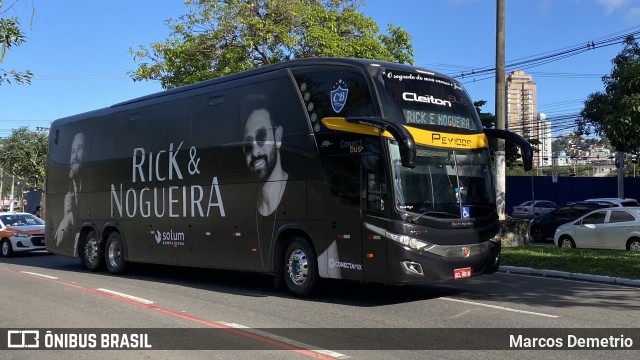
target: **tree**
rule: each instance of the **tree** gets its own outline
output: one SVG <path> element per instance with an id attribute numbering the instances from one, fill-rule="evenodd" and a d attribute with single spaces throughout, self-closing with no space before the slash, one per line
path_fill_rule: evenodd
<path id="1" fill-rule="evenodd" d="M 13 130 L 11 135 L 4 138 L 0 138 L 0 166 L 4 171 L 5 176 L 8 174 L 15 175 L 16 178 L 24 179 L 28 188 L 42 188 L 44 184 L 45 169 L 48 141 L 46 132 L 36 132 L 30 131 L 26 126 Z"/>
<path id="2" fill-rule="evenodd" d="M 17 17 L 5 18 L 0 17 L 0 64 L 3 62 L 7 51 L 13 48 L 21 45 L 25 42 L 26 38 L 21 29 L 19 21 Z M 5 82 L 10 83 L 13 81 L 18 84 L 30 84 L 33 77 L 33 74 L 28 70 L 21 72 L 14 70 L 6 70 L 0 66 L 0 84 Z M 4 9 L 2 1 L 0 0 L 0 16 L 6 13 L 15 3 L 15 2 Z M 34 12 L 32 10 L 31 21 L 33 21 Z"/>
<path id="3" fill-rule="evenodd" d="M 372 18 L 365 16 L 358 11 L 364 0 L 188 0 L 184 3 L 189 7 L 190 12 L 177 18 L 164 21 L 172 30 L 168 40 L 128 50 L 139 63 L 137 70 L 129 72 L 134 81 L 149 80 L 159 80 L 163 88 L 172 88 L 245 70 L 298 58 L 319 57 L 352 57 L 378 59 L 403 63 L 412 63 L 413 51 L 409 34 L 401 28 L 388 25 L 386 34 L 379 33 L 379 28 Z"/>
<path id="4" fill-rule="evenodd" d="M 596 134 L 606 136 L 610 143 L 616 151 L 635 154 L 639 154 L 640 144 L 640 48 L 637 42 L 631 35 L 625 41 L 624 49 L 612 60 L 613 66 L 612 72 L 602 78 L 605 88 L 604 92 L 597 92 L 590 95 L 585 102 L 584 108 L 581 112 L 581 117 L 577 122 L 579 134 L 589 134 L 591 128 Z"/>

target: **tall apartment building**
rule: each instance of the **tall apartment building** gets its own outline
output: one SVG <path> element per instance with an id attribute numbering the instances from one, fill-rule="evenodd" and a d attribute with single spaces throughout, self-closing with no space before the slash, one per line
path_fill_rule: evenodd
<path id="1" fill-rule="evenodd" d="M 506 75 L 506 128 L 509 130 L 519 134 L 526 139 L 531 140 L 535 139 L 539 140 L 542 144 L 537 146 L 540 151 L 534 152 L 533 162 L 534 166 L 545 166 L 547 162 L 543 159 L 547 156 L 550 165 L 551 155 L 551 128 L 549 122 L 544 115 L 544 121 L 538 119 L 537 110 L 537 86 L 533 81 L 531 75 L 527 75 L 523 70 L 516 70 Z M 548 141 L 548 149 L 544 144 Z"/>
<path id="2" fill-rule="evenodd" d="M 552 138 L 551 122 L 547 118 L 546 114 L 542 113 L 538 113 L 537 122 L 539 126 L 539 130 L 537 136 L 540 142 L 539 149 L 539 161 L 536 166 L 552 166 L 553 161 L 552 146 Z"/>

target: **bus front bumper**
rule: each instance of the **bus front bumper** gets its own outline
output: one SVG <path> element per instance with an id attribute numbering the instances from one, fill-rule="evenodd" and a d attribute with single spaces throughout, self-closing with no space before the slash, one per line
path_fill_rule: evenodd
<path id="1" fill-rule="evenodd" d="M 388 253 L 389 282 L 399 284 L 422 282 L 429 282 L 454 279 L 462 279 L 496 272 L 500 264 L 500 243 L 490 240 L 480 244 L 447 246 L 437 245 L 430 249 L 421 251 L 411 249 L 400 244 L 389 242 Z"/>

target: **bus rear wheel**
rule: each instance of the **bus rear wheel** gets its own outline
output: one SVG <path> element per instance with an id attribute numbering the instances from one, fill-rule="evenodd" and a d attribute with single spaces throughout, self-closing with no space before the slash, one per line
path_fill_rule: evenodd
<path id="1" fill-rule="evenodd" d="M 97 271 L 103 269 L 103 257 L 102 244 L 98 240 L 97 233 L 92 229 L 85 237 L 81 244 L 79 248 L 79 252 L 81 263 L 88 269 L 92 271 Z"/>
<path id="2" fill-rule="evenodd" d="M 311 296 L 318 278 L 317 260 L 315 254 L 308 241 L 297 236 L 289 245 L 285 253 L 284 262 L 284 270 L 283 274 L 285 283 L 288 290 L 294 294 L 302 297 Z"/>
<path id="3" fill-rule="evenodd" d="M 124 256 L 124 249 L 123 242 L 121 236 L 118 232 L 112 232 L 109 236 L 106 242 L 105 247 L 105 254 L 106 266 L 109 272 L 113 274 L 118 274 L 123 273 L 126 267 L 126 262 Z"/>

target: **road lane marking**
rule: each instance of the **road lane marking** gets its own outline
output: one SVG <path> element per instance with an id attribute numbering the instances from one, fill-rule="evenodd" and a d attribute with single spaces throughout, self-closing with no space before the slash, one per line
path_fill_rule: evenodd
<path id="1" fill-rule="evenodd" d="M 250 332 L 245 329 L 238 328 L 234 328 L 224 324 L 200 318 L 157 306 L 152 304 L 146 304 L 108 292 L 101 291 L 97 289 L 89 288 L 62 280 L 45 278 L 40 277 L 40 279 L 79 290 L 89 293 L 98 295 L 145 308 L 146 309 L 159 312 L 168 315 L 214 328 L 225 330 L 235 334 L 249 338 L 259 342 L 277 347 L 283 350 L 291 351 L 295 353 L 322 360 L 334 360 L 335 358 L 320 352 L 298 347 L 287 343 Z M 2 268 L 3 271 L 29 277 L 35 278 L 35 276 L 7 268 Z"/>
<path id="2" fill-rule="evenodd" d="M 542 313 L 526 311 L 494 305 L 487 304 L 476 302 L 445 297 L 441 297 L 438 299 L 449 301 L 467 304 L 472 305 L 481 306 L 501 310 L 519 313 L 525 314 L 545 317 L 552 318 L 559 318 L 559 316 Z"/>
<path id="3" fill-rule="evenodd" d="M 138 297 L 131 295 L 126 294 L 102 288 L 99 288 L 95 290 L 102 292 L 114 295 L 128 299 L 134 301 L 144 304 L 149 305 L 154 303 L 153 301 Z"/>
<path id="4" fill-rule="evenodd" d="M 23 271 L 19 271 L 22 273 L 35 276 L 38 276 L 50 279 L 56 280 L 59 278 L 57 277 L 51 276 L 37 273 L 33 272 Z"/>
<path id="5" fill-rule="evenodd" d="M 337 359 L 345 359 L 349 358 L 349 356 L 336 352 L 329 350 L 317 348 L 312 346 L 308 344 L 302 343 L 291 339 L 255 329 L 253 329 L 243 325 L 221 321 L 216 322 L 233 328 L 237 328 L 251 333 L 278 341 L 297 347 L 307 349 L 316 353 L 327 356 Z"/>

